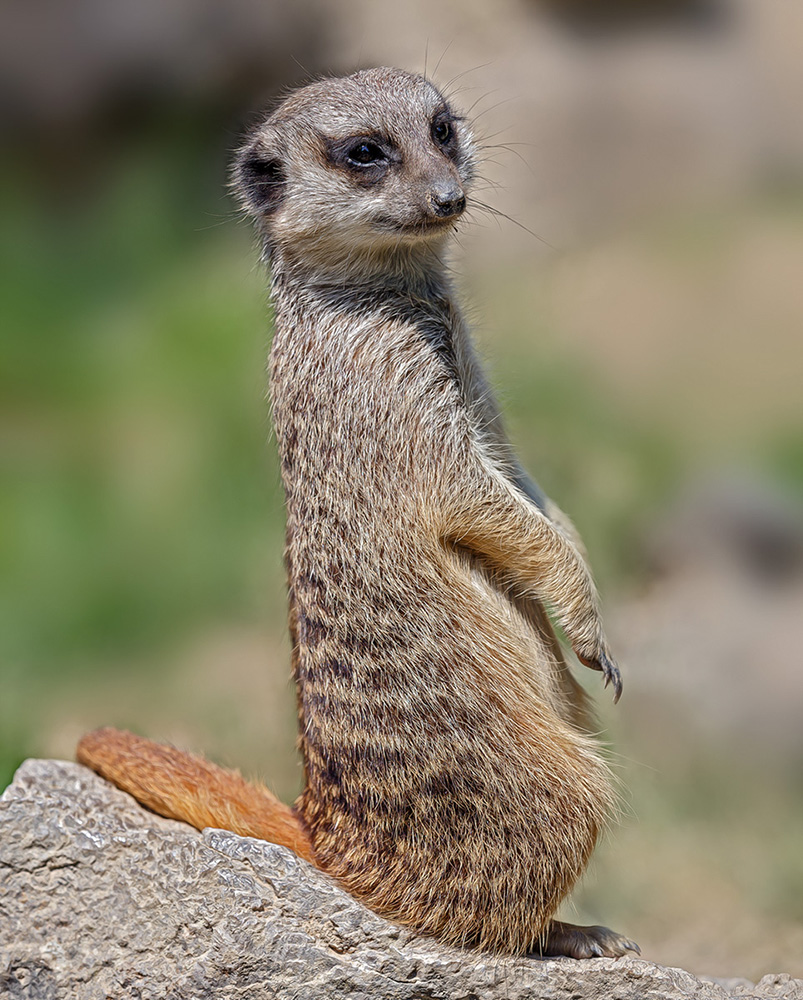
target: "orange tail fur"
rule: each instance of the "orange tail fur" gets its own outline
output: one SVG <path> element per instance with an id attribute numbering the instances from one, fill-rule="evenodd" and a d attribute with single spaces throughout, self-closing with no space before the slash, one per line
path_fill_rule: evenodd
<path id="1" fill-rule="evenodd" d="M 103 728 L 84 735 L 77 746 L 77 760 L 135 797 L 139 802 L 163 816 L 186 822 L 197 828 L 218 827 L 288 847 L 307 861 L 315 863 L 310 839 L 296 812 L 263 787 L 247 782 L 236 772 L 219 767 L 198 756 L 180 751 L 168 745 L 158 744 L 125 731 Z"/>

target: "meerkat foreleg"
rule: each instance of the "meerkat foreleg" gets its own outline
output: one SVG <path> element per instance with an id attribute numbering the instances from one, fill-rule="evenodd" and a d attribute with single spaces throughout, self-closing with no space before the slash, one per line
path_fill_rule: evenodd
<path id="1" fill-rule="evenodd" d="M 530 593 L 548 605 L 579 659 L 585 666 L 603 672 L 606 685 L 613 684 L 615 701 L 619 700 L 622 688 L 620 673 L 609 649 L 602 627 L 596 590 L 586 563 L 571 539 L 499 472 L 478 461 L 466 474 L 470 483 L 458 476 L 450 492 L 451 501 L 444 513 L 443 539 L 474 551 L 500 571 L 511 576 L 524 593 Z"/>
<path id="2" fill-rule="evenodd" d="M 568 516 L 550 499 L 528 473 L 519 459 L 506 433 L 500 408 L 474 351 L 466 328 L 460 324 L 454 342 L 464 380 L 466 397 L 469 402 L 469 410 L 474 433 L 483 450 L 483 461 L 489 461 L 496 471 L 520 490 L 535 507 L 549 518 L 560 532 L 574 545 L 581 557 L 585 560 L 586 554 L 582 540 Z"/>

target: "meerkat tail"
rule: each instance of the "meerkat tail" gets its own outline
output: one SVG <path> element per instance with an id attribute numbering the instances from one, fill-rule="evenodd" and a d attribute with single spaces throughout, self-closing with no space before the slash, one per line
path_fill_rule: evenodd
<path id="1" fill-rule="evenodd" d="M 315 863 L 310 838 L 295 810 L 278 800 L 267 788 L 247 782 L 236 772 L 215 765 L 201 757 L 118 730 L 103 728 L 84 735 L 77 746 L 76 759 L 130 794 L 142 804 L 164 817 L 184 821 L 197 828 L 214 827 L 261 839 L 287 847 L 306 860 Z"/>

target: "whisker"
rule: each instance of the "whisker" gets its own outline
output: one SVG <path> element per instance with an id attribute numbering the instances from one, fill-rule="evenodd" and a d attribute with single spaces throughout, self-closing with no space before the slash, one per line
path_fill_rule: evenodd
<path id="1" fill-rule="evenodd" d="M 492 65 L 493 60 L 490 60 L 485 63 L 475 66 L 463 71 L 455 76 L 442 88 L 444 92 L 450 91 L 456 81 L 469 74 Z"/>
<path id="2" fill-rule="evenodd" d="M 480 145 L 485 146 L 490 145 L 488 141 L 495 138 L 500 135 L 504 134 L 505 132 L 509 131 L 509 127 L 505 127 L 496 131 L 496 132 L 481 136 L 480 141 Z"/>
<path id="3" fill-rule="evenodd" d="M 518 158 L 534 176 L 537 176 L 536 172 L 533 168 L 531 163 L 517 150 L 513 148 L 508 144 L 496 144 L 488 146 L 482 145 L 481 144 L 480 149 L 500 149 L 510 153 Z M 483 158 L 480 162 L 497 162 L 493 160 Z"/>
<path id="4" fill-rule="evenodd" d="M 441 63 L 448 52 L 454 41 L 454 36 L 452 38 L 444 49 L 433 70 L 433 76 L 436 75 L 441 64 Z"/>
<path id="5" fill-rule="evenodd" d="M 490 163 L 500 166 L 499 160 L 494 157 L 488 156 L 484 156 L 477 159 L 477 162 L 482 165 Z"/>
<path id="6" fill-rule="evenodd" d="M 483 138 L 483 140 L 480 144 L 481 148 L 510 148 L 514 146 L 525 146 L 531 148 L 538 148 L 539 144 L 531 142 L 517 141 L 519 142 L 513 141 L 491 145 L 485 142 L 485 138 L 490 139 L 506 130 L 503 129 L 493 134 Z"/>
<path id="7" fill-rule="evenodd" d="M 486 115 L 500 107 L 520 99 L 515 96 L 510 96 L 512 97 L 505 98 L 499 101 L 495 104 L 481 111 L 474 117 L 474 121 L 476 122 Z"/>
<path id="8" fill-rule="evenodd" d="M 301 69 L 305 76 L 307 83 L 313 79 L 313 75 L 300 61 L 294 54 L 290 53 L 290 57 L 295 64 Z"/>
<path id="9" fill-rule="evenodd" d="M 493 95 L 499 93 L 499 88 L 494 88 L 493 90 L 485 92 L 477 98 L 467 110 L 465 115 L 470 115 L 474 109 L 480 102 Z"/>
<path id="10" fill-rule="evenodd" d="M 203 232 L 226 225 L 236 221 L 248 221 L 245 219 L 237 219 L 233 212 L 230 216 L 221 218 L 204 226 L 199 226 L 194 228 L 194 232 Z"/>
<path id="11" fill-rule="evenodd" d="M 491 220 L 497 225 L 497 229 L 501 231 L 501 224 L 500 220 L 495 213 L 489 212 L 487 214 L 489 215 Z"/>
<path id="12" fill-rule="evenodd" d="M 506 186 L 496 181 L 484 177 L 480 178 L 481 184 L 474 183 L 473 190 L 481 190 L 490 189 L 495 191 L 506 190 Z"/>
<path id="13" fill-rule="evenodd" d="M 473 199 L 471 203 L 481 209 L 483 209 L 495 216 L 504 218 L 528 233 L 532 236 L 551 249 L 557 251 L 558 249 L 546 239 L 530 229 L 519 221 L 498 209 L 479 201 Z"/>

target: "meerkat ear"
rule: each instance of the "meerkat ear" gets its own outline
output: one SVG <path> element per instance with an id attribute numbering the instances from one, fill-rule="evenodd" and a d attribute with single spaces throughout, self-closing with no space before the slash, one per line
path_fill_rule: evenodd
<path id="1" fill-rule="evenodd" d="M 269 215 L 276 211 L 282 202 L 285 194 L 287 180 L 284 165 L 280 156 L 267 143 L 264 136 L 260 135 L 240 150 L 235 161 L 233 172 L 233 186 L 244 208 L 253 216 L 258 218 Z"/>

